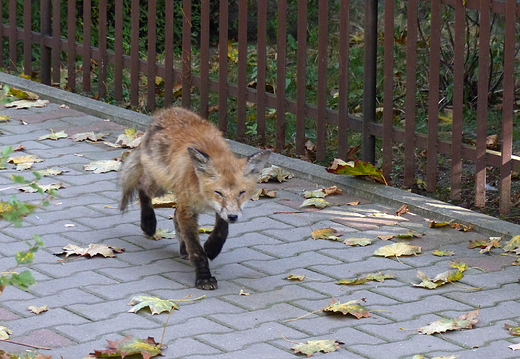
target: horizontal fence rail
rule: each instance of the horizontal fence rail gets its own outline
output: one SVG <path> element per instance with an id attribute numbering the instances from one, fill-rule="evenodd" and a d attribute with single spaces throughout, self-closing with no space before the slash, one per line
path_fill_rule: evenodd
<path id="1" fill-rule="evenodd" d="M 478 208 L 486 205 L 488 171 L 499 172 L 500 212 L 510 213 L 513 193 L 519 190 L 512 179 L 512 171 L 520 172 L 520 140 L 514 136 L 514 124 L 518 122 L 518 70 L 520 5 L 514 0 L 411 0 L 404 2 L 365 0 L 256 0 L 191 1 L 187 0 L 108 1 L 104 0 L 67 1 L 56 0 L 23 1 L 0 1 L 2 40 L 0 46 L 1 61 L 6 71 L 21 72 L 27 77 L 37 76 L 41 82 L 146 112 L 173 105 L 191 108 L 216 122 L 224 133 L 233 138 L 311 160 L 326 161 L 334 157 L 349 159 L 349 149 L 359 144 L 363 146 L 363 160 L 379 161 L 385 177 L 405 187 L 423 186 L 430 192 L 437 191 L 441 181 L 447 177 L 451 200 L 462 200 L 468 176 L 474 181 L 473 202 Z M 496 146 L 486 145 L 490 135 L 498 135 Z M 449 165 L 445 174 L 438 168 L 447 161 Z"/>

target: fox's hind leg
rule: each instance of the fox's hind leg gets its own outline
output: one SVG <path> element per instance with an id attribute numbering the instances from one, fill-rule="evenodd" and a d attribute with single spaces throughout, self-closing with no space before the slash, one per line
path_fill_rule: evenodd
<path id="1" fill-rule="evenodd" d="M 176 237 L 179 243 L 179 252 L 182 259 L 188 259 L 188 254 L 186 249 L 186 245 L 182 236 L 181 230 L 178 223 L 177 218 L 177 211 L 175 211 L 173 218 L 176 233 Z"/>
<path id="2" fill-rule="evenodd" d="M 195 270 L 196 278 L 195 286 L 199 289 L 210 290 L 217 288 L 217 280 L 210 273 L 208 258 L 200 243 L 198 228 L 198 214 L 193 214 L 190 209 L 180 206 L 178 206 L 176 210 L 175 217 L 177 221 L 177 232 L 181 234 L 182 238 L 181 247 L 182 249 L 183 243 L 191 263 Z"/>
<path id="3" fill-rule="evenodd" d="M 223 219 L 217 214 L 216 216 L 216 220 L 214 229 L 204 245 L 204 249 L 209 259 L 212 260 L 217 257 L 219 253 L 220 253 L 228 235 L 228 222 Z"/>
<path id="4" fill-rule="evenodd" d="M 149 236 L 153 236 L 156 231 L 157 222 L 155 214 L 152 203 L 152 199 L 142 190 L 138 190 L 141 210 L 141 229 Z"/>

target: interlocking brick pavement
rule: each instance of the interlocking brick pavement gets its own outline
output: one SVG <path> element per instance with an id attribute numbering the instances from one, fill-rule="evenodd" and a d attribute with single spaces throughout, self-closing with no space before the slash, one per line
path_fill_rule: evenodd
<path id="1" fill-rule="evenodd" d="M 25 146 L 24 154 L 38 155 L 46 161 L 32 165 L 35 170 L 55 167 L 68 171 L 59 176 L 42 178 L 42 183 L 62 182 L 65 186 L 48 208 L 40 209 L 28 217 L 21 228 L 8 227 L 0 230 L 0 272 L 13 266 L 15 253 L 27 247 L 24 241 L 38 233 L 47 246 L 36 254 L 35 262 L 30 268 L 39 282 L 25 291 L 9 286 L 0 298 L 0 324 L 14 331 L 10 339 L 52 348 L 41 352 L 54 358 L 80 359 L 96 349 L 107 349 L 105 339 L 116 340 L 127 334 L 160 340 L 168 314 L 153 315 L 147 310 L 129 314 L 128 302 L 134 295 L 150 295 L 168 299 L 207 296 L 196 301 L 180 303 L 171 316 L 165 332 L 166 358 L 293 358 L 292 342 L 322 339 L 335 339 L 344 343 L 337 352 L 315 356 L 330 358 L 411 358 L 415 353 L 431 357 L 442 355 L 458 355 L 462 358 L 512 358 L 518 356 L 507 346 L 520 342 L 504 328 L 504 323 L 517 324 L 520 320 L 519 267 L 510 266 L 515 258 L 500 255 L 501 250 L 493 250 L 491 255 L 467 248 L 468 240 L 488 237 L 476 231 L 464 233 L 449 228 L 433 229 L 428 227 L 429 220 L 437 219 L 434 213 L 427 216 L 409 213 L 397 218 L 394 205 L 382 201 L 374 203 L 351 187 L 343 195 L 330 198 L 330 202 L 340 204 L 322 210 L 300 209 L 301 191 L 322 184 L 298 176 L 286 182 L 261 184 L 264 188 L 278 191 L 277 198 L 251 201 L 240 222 L 230 227 L 230 236 L 221 254 L 209 265 L 220 284 L 216 291 L 204 292 L 194 288 L 194 273 L 188 261 L 179 258 L 177 239 L 151 240 L 139 230 L 139 209 L 135 205 L 123 216 L 116 210 L 118 198 L 118 173 L 94 174 L 83 170 L 83 166 L 95 160 L 121 157 L 121 151 L 99 143 L 75 142 L 69 139 L 37 141 L 38 136 L 63 129 L 68 135 L 86 131 L 112 131 L 109 140 L 114 141 L 126 127 L 77 110 L 60 107 L 61 103 L 55 101 L 46 107 L 23 110 L 1 109 L 0 113 L 11 116 L 10 122 L 0 124 L 2 145 Z M 342 239 L 406 233 L 409 229 L 424 235 L 420 238 L 377 241 L 367 247 L 349 247 L 340 242 L 312 240 L 311 230 L 332 227 L 343 232 Z M 480 321 L 475 328 L 434 335 L 420 335 L 414 329 L 443 317 L 455 317 L 480 307 Z M 54 254 L 68 243 L 83 245 L 102 243 L 123 247 L 127 250 L 113 258 L 84 258 L 60 262 Z M 448 269 L 451 260 L 465 260 L 471 267 L 460 281 L 431 290 L 415 287 L 417 269 L 432 277 Z M 352 316 L 332 315 L 319 311 L 334 297 L 342 301 L 361 300 L 371 313 L 370 318 L 356 319 Z M 396 259 L 373 256 L 374 250 L 395 241 L 403 241 L 423 247 L 423 254 Z M 348 287 L 334 284 L 338 279 L 353 278 L 378 271 L 395 274 L 395 279 Z M 173 230 L 171 210 L 157 209 L 159 228 Z M 21 200 L 37 200 L 39 196 L 11 189 L 0 192 L 3 200 L 16 193 Z M 1 188 L 12 186 L 9 174 L 25 174 L 10 169 L 0 170 Z M 50 310 L 36 316 L 26 309 L 31 305 L 47 305 Z M 24 347 L 0 341 L 0 350 L 23 352 Z M 435 257 L 430 253 L 436 249 L 454 250 L 454 257 Z M 214 219 L 211 215 L 202 215 L 201 225 L 212 226 Z M 303 282 L 285 279 L 290 274 L 305 274 Z M 357 206 L 347 204 L 360 200 Z M 238 295 L 241 290 L 249 295 Z"/>

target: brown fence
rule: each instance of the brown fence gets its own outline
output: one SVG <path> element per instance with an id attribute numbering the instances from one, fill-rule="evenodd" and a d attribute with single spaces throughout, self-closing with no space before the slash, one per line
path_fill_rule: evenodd
<path id="1" fill-rule="evenodd" d="M 474 181 L 474 204 L 484 208 L 486 200 L 486 171 L 498 171 L 501 213 L 509 213 L 512 205 L 512 171 L 520 169 L 520 159 L 514 155 L 513 121 L 518 110 L 518 36 L 519 5 L 513 0 L 411 0 L 403 2 L 368 0 L 257 0 L 192 1 L 188 0 L 109 1 L 103 0 L 68 1 L 52 0 L 29 1 L 0 1 L 2 12 L 2 61 L 14 72 L 22 66 L 27 77 L 39 71 L 39 80 L 43 83 L 94 96 L 134 108 L 152 111 L 157 107 L 176 105 L 190 107 L 215 120 L 223 131 L 234 138 L 260 145 L 272 145 L 276 150 L 323 161 L 332 157 L 347 158 L 349 147 L 362 144 L 362 160 L 381 163 L 384 175 L 406 187 L 423 186 L 434 192 L 440 179 L 450 178 L 451 199 L 460 201 L 467 177 Z M 489 135 L 497 135 L 497 144 L 487 144 Z"/>

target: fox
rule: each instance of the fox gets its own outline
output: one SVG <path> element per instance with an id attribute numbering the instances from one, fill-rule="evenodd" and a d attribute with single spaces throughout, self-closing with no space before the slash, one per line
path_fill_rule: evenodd
<path id="1" fill-rule="evenodd" d="M 177 203 L 173 218 L 181 257 L 190 261 L 195 271 L 195 287 L 204 290 L 212 290 L 218 287 L 217 280 L 211 274 L 208 259 L 213 260 L 219 255 L 228 236 L 229 223 L 237 222 L 242 213 L 243 206 L 250 199 L 256 188 L 258 178 L 270 155 L 270 150 L 262 150 L 246 158 L 239 158 L 234 155 L 219 129 L 210 122 L 192 111 L 176 106 L 156 112 L 142 138 L 141 144 L 126 157 L 120 172 L 120 185 L 122 192 L 119 208 L 123 214 L 136 193 L 140 203 L 140 227 L 146 235 L 153 236 L 156 231 L 157 222 L 151 198 L 171 192 L 175 194 Z M 199 213 L 215 212 L 215 224 L 213 230 L 202 247 L 199 237 L 198 224 Z"/>

